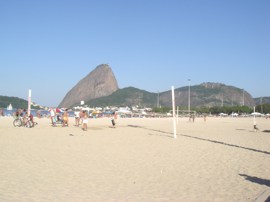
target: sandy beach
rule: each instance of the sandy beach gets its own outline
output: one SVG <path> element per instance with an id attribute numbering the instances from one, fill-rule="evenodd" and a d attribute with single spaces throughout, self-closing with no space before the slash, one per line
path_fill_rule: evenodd
<path id="1" fill-rule="evenodd" d="M 270 119 L 260 118 L 256 119 L 260 131 L 253 132 L 253 118 L 207 118 L 206 122 L 201 118 L 197 118 L 194 123 L 185 118 L 179 118 L 177 128 L 177 139 L 173 138 L 172 118 L 166 118 L 127 118 L 117 119 L 117 128 L 111 128 L 110 118 L 89 119 L 88 128 L 86 132 L 74 126 L 74 119 L 70 117 L 70 127 L 51 127 L 49 118 L 35 119 L 39 124 L 33 128 L 15 128 L 12 124 L 14 118 L 0 117 L 0 201 L 11 202 L 58 202 L 119 201 L 230 201 L 240 202 L 254 201 L 263 193 L 270 190 L 270 133 L 261 131 L 270 129 Z"/>

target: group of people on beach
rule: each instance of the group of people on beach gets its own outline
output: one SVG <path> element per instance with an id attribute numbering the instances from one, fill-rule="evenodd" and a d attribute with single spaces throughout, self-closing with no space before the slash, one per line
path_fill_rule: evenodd
<path id="1" fill-rule="evenodd" d="M 34 123 L 33 116 L 31 113 L 28 115 L 28 111 L 25 109 L 17 109 L 14 114 L 15 117 L 17 118 L 21 117 L 23 119 L 21 119 L 23 124 L 24 124 L 27 122 L 27 118 L 28 119 L 32 122 Z"/>
<path id="2" fill-rule="evenodd" d="M 52 126 L 56 126 L 58 123 L 62 125 L 64 127 L 70 126 L 69 125 L 69 116 L 67 110 L 64 111 L 62 115 L 58 114 L 56 110 L 57 109 L 55 109 L 51 107 L 49 110 L 50 114 L 50 115 Z"/>
<path id="3" fill-rule="evenodd" d="M 87 131 L 88 118 L 89 116 L 87 111 L 83 110 L 77 110 L 73 113 L 75 114 L 75 126 L 79 127 L 80 124 L 82 124 L 82 130 Z"/>
<path id="4" fill-rule="evenodd" d="M 51 107 L 50 109 L 49 109 L 52 126 L 56 126 L 57 124 L 61 124 L 63 128 L 64 127 L 68 127 L 69 125 L 69 115 L 67 110 L 66 110 L 61 114 L 63 115 L 58 114 L 55 109 Z M 88 127 L 88 121 L 89 115 L 87 111 L 85 110 L 77 110 L 74 112 L 75 118 L 75 126 L 78 127 L 81 125 L 82 125 L 82 129 L 83 131 L 87 131 Z M 114 127 L 114 129 L 116 124 L 115 119 L 117 118 L 117 114 L 114 112 L 112 115 L 111 119 L 112 127 Z"/>

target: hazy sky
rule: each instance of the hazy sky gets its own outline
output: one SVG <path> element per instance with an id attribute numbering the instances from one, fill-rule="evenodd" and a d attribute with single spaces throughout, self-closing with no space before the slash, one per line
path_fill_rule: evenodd
<path id="1" fill-rule="evenodd" d="M 0 67 L 1 73 L 0 86 L 0 95 L 14 96 L 27 99 L 28 89 L 32 89 L 32 100 L 40 104 L 50 106 L 57 106 L 68 91 L 97 66 L 104 63 L 110 65 L 116 77 L 120 88 L 131 86 L 153 92 L 169 90 L 173 84 L 175 88 L 189 85 L 187 80 L 191 78 L 191 86 L 205 82 L 219 82 L 245 89 L 254 97 L 270 96 L 270 0 L 136 0 L 22 0 L 0 0 Z"/>

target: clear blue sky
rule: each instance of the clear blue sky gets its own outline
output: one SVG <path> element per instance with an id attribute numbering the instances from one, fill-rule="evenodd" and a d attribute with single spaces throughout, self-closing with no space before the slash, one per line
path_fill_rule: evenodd
<path id="1" fill-rule="evenodd" d="M 191 86 L 205 82 L 219 82 L 245 89 L 254 97 L 270 96 L 270 0 L 264 0 L 142 0 L 45 0 L 1 0 L 0 5 L 0 67 L 1 73 L 0 86 L 0 95 L 14 96 L 27 99 L 28 89 L 32 89 L 32 100 L 40 104 L 50 106 L 57 106 L 69 90 L 81 79 L 100 64 L 105 63 L 110 65 L 117 79 L 120 88 L 132 86 L 152 92 L 169 90 L 173 84 L 175 88 L 189 85 L 187 80 L 191 78 Z"/>

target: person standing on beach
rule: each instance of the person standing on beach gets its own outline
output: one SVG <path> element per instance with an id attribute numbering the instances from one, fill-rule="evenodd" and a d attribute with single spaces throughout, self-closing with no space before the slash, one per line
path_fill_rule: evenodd
<path id="1" fill-rule="evenodd" d="M 62 124 L 63 127 L 68 126 L 68 114 L 66 109 L 65 112 L 64 112 L 62 117 L 63 121 L 63 126 Z"/>
<path id="2" fill-rule="evenodd" d="M 89 114 L 85 111 L 83 111 L 83 116 L 82 121 L 83 119 L 83 125 L 82 129 L 83 131 L 87 131 L 88 115 Z"/>
<path id="3" fill-rule="evenodd" d="M 39 109 L 36 113 L 37 117 L 40 118 L 41 118 L 41 113 Z"/>
<path id="4" fill-rule="evenodd" d="M 116 118 L 117 120 L 117 116 L 116 112 L 113 112 L 112 115 L 111 120 L 113 129 L 114 128 L 115 128 L 116 123 L 115 120 Z"/>
<path id="5" fill-rule="evenodd" d="M 22 119 L 23 117 L 22 121 L 23 119 L 23 124 L 25 124 L 27 120 L 28 114 L 27 115 L 27 111 L 25 108 L 22 113 Z"/>
<path id="6" fill-rule="evenodd" d="M 195 121 L 195 113 L 194 115 L 193 113 L 192 118 L 193 124 Z"/>
<path id="7" fill-rule="evenodd" d="M 204 122 L 206 122 L 206 116 L 208 115 L 204 114 Z"/>
<path id="8" fill-rule="evenodd" d="M 55 126 L 55 120 L 56 112 L 55 111 L 52 107 L 49 109 L 51 121 L 52 122 L 52 126 Z"/>
<path id="9" fill-rule="evenodd" d="M 21 109 L 17 109 L 15 113 L 16 118 L 18 118 L 22 116 L 22 112 Z"/>
<path id="10" fill-rule="evenodd" d="M 76 109 L 74 113 L 75 117 L 75 126 L 79 126 L 80 118 L 80 111 Z"/>
<path id="11" fill-rule="evenodd" d="M 79 113 L 79 125 L 81 120 L 81 124 L 83 124 L 84 111 L 81 109 Z"/>

